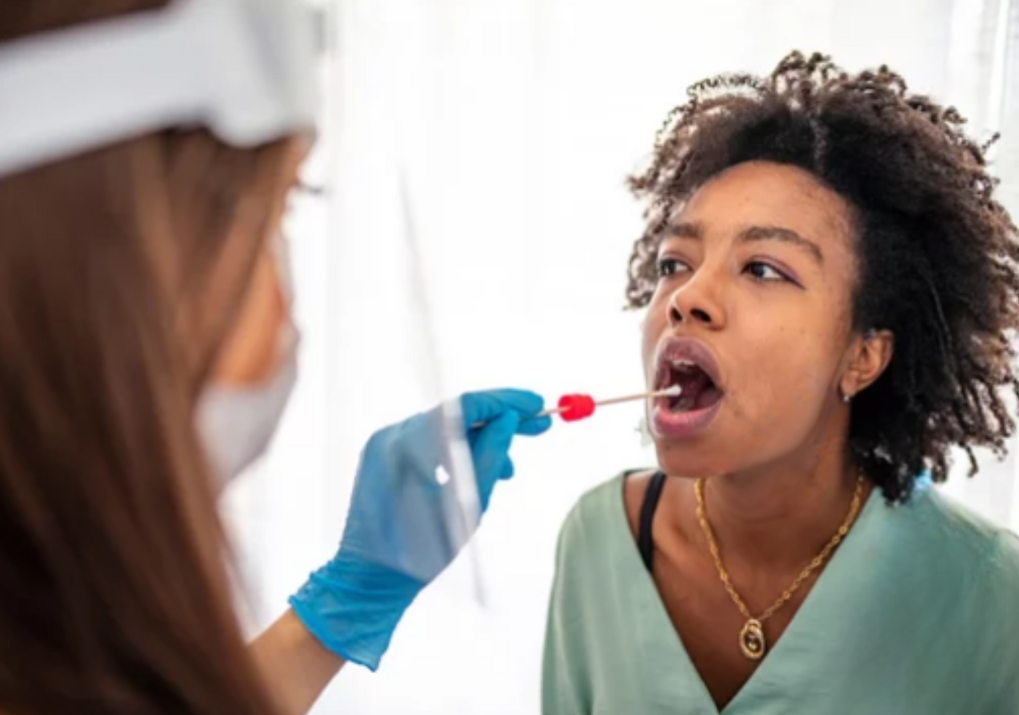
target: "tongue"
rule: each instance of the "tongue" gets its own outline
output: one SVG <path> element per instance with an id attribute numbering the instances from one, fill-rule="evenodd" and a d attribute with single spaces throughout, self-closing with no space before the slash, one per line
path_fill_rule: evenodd
<path id="1" fill-rule="evenodd" d="M 685 370 L 674 373 L 674 384 L 678 384 L 681 388 L 681 396 L 673 400 L 671 404 L 672 411 L 688 411 L 700 406 L 701 399 L 705 392 L 713 391 L 713 386 L 706 374 L 697 368 L 693 370 Z"/>
<path id="2" fill-rule="evenodd" d="M 695 408 L 699 410 L 711 407 L 719 401 L 721 394 L 714 385 L 706 385 L 698 394 L 695 401 Z"/>

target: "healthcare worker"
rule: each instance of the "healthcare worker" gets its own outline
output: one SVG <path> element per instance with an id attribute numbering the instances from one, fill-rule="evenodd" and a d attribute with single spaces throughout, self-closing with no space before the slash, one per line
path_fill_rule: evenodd
<path id="1" fill-rule="evenodd" d="M 238 628 L 215 499 L 222 486 L 264 452 L 295 380 L 298 338 L 291 319 L 281 215 L 314 126 L 314 34 L 299 0 L 4 0 L 0 5 L 0 713 L 7 715 L 287 715 L 305 712 L 345 661 L 376 668 L 403 613 L 470 536 L 442 530 L 453 495 L 436 475 L 451 466 L 444 436 L 450 412 L 437 409 L 376 433 L 363 450 L 345 531 L 338 553 L 298 590 L 287 613 L 249 648 Z M 540 396 L 525 391 L 505 390 L 463 396 L 459 404 L 482 511 L 496 482 L 513 474 L 508 451 L 515 434 L 539 434 L 549 427 Z"/>

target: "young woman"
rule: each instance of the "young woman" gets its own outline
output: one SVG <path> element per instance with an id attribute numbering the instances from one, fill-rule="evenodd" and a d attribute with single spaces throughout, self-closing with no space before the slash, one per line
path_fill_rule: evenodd
<path id="1" fill-rule="evenodd" d="M 616 478 L 585 496 L 567 519 L 561 537 L 545 654 L 544 709 L 548 715 L 601 713 L 684 714 L 1006 713 L 1019 711 L 1019 546 L 1014 537 L 943 498 L 928 482 L 946 478 L 952 448 L 989 447 L 1001 454 L 1014 427 L 1003 393 L 1017 390 L 1012 342 L 1019 320 L 1017 229 L 995 199 L 982 148 L 963 135 L 958 113 L 907 91 L 904 80 L 886 68 L 850 76 L 824 58 L 793 53 L 768 78 L 720 76 L 700 82 L 663 128 L 649 169 L 632 179 L 633 190 L 649 203 L 647 228 L 631 255 L 630 305 L 648 308 L 642 350 L 649 388 L 680 384 L 682 395 L 648 406 L 659 470 Z"/>
<path id="2" fill-rule="evenodd" d="M 247 0 L 4 0 L 0 5 L 0 394 L 0 713 L 7 715 L 288 715 L 305 712 L 346 660 L 375 668 L 406 608 L 463 544 L 425 551 L 416 545 L 433 538 L 450 490 L 436 485 L 436 469 L 445 461 L 440 412 L 425 413 L 375 434 L 364 450 L 340 552 L 301 588 L 283 617 L 248 651 L 236 621 L 215 497 L 219 488 L 259 456 L 275 428 L 295 377 L 296 344 L 278 230 L 287 194 L 296 181 L 313 116 L 299 87 L 314 71 L 299 35 L 284 2 Z M 468 435 L 483 510 L 497 481 L 513 474 L 508 452 L 513 435 L 547 430 L 549 420 L 520 420 L 541 410 L 537 394 L 508 390 L 465 395 L 461 404 Z M 185 68 L 202 52 L 202 77 Z M 208 119 L 178 126 L 164 116 Z"/>

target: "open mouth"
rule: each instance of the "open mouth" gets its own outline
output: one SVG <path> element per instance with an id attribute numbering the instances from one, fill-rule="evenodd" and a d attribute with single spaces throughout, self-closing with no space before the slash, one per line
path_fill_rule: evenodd
<path id="1" fill-rule="evenodd" d="M 722 393 L 709 373 L 698 363 L 688 357 L 663 355 L 659 362 L 658 378 L 655 390 L 666 389 L 673 386 L 679 386 L 682 392 L 677 396 L 661 398 L 670 412 L 679 413 L 710 409 L 722 399 Z"/>
<path id="2" fill-rule="evenodd" d="M 676 396 L 663 396 L 655 400 L 651 416 L 653 431 L 664 438 L 685 439 L 694 437 L 709 426 L 718 412 L 724 396 L 717 365 L 710 351 L 700 342 L 684 338 L 669 338 L 661 344 L 656 358 L 655 389 L 662 390 L 679 386 L 680 394 Z"/>

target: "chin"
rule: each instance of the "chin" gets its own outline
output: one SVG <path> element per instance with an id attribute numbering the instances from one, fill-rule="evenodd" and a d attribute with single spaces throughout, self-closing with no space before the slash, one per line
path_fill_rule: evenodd
<path id="1" fill-rule="evenodd" d="M 730 473 L 739 470 L 739 465 L 732 460 L 731 456 L 722 456 L 731 450 L 725 450 L 702 443 L 686 442 L 678 442 L 655 436 L 655 447 L 659 469 L 669 475 L 694 478 L 707 477 Z"/>

